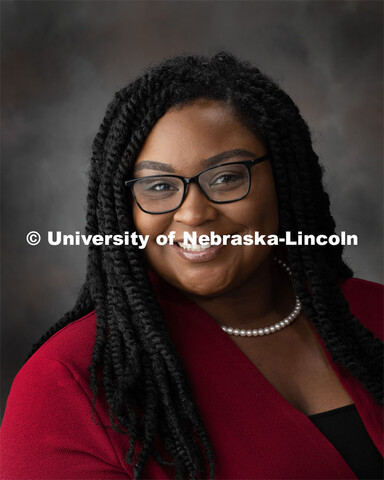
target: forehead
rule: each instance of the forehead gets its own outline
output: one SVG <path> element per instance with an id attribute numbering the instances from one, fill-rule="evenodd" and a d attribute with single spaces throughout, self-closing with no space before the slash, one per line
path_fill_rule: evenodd
<path id="1" fill-rule="evenodd" d="M 136 164 L 142 161 L 149 160 L 166 162 L 174 166 L 194 164 L 224 151 L 241 148 L 252 151 L 256 156 L 264 152 L 264 146 L 261 140 L 245 126 L 241 122 L 230 107 L 220 102 L 204 99 L 200 99 L 189 104 L 168 110 L 164 116 L 159 119 L 150 132 L 138 156 Z"/>

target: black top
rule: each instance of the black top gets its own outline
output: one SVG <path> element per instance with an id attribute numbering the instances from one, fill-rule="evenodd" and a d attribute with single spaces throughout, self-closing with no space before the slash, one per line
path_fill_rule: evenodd
<path id="1" fill-rule="evenodd" d="M 383 458 L 372 441 L 360 417 L 354 404 L 351 404 L 340 408 L 308 416 L 308 417 L 322 433 L 336 448 L 345 460 L 351 469 L 360 480 L 375 479 L 384 480 L 384 463 Z"/>

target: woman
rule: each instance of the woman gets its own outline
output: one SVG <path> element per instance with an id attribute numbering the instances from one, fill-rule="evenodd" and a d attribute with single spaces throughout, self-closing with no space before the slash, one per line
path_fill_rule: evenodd
<path id="1" fill-rule="evenodd" d="M 3 423 L 3 478 L 128 478 L 327 479 L 382 478 L 382 336 L 380 312 L 382 286 L 352 277 L 352 271 L 342 260 L 342 246 L 226 245 L 186 245 L 184 234 L 231 236 L 296 234 L 331 235 L 336 229 L 322 184 L 322 171 L 311 144 L 309 131 L 292 100 L 256 68 L 223 51 L 211 58 L 182 56 L 170 59 L 154 67 L 114 96 L 94 142 L 87 209 L 87 233 L 109 235 L 132 231 L 149 236 L 147 247 L 107 245 L 89 247 L 87 277 L 74 309 L 48 331 L 35 346 L 12 386 Z M 174 232 L 175 243 L 159 246 L 156 237 Z"/>

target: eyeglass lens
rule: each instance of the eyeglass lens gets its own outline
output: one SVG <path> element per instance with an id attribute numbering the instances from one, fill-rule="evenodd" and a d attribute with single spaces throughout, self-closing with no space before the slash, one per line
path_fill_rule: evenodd
<path id="1" fill-rule="evenodd" d="M 205 171 L 198 178 L 201 189 L 210 200 L 226 203 L 240 199 L 247 194 L 250 184 L 248 168 L 242 164 L 231 164 L 216 167 Z M 178 208 L 183 199 L 184 191 L 184 182 L 179 178 L 166 175 L 141 179 L 134 184 L 134 192 L 136 200 L 142 209 L 151 213 L 159 213 L 164 212 Z"/>

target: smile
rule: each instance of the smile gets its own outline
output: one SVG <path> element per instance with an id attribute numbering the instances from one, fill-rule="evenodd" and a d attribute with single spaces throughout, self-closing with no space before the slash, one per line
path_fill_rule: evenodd
<path id="1" fill-rule="evenodd" d="M 184 250 L 196 252 L 199 252 L 211 248 L 211 246 L 210 244 L 203 246 L 199 244 L 191 244 L 187 243 L 177 242 L 178 246 Z"/>
<path id="2" fill-rule="evenodd" d="M 176 242 L 172 247 L 178 255 L 183 259 L 193 263 L 207 262 L 212 260 L 216 258 L 226 246 L 221 245 L 213 246 L 209 245 L 205 246 L 202 246 L 198 244 L 188 244 L 181 242 Z"/>

